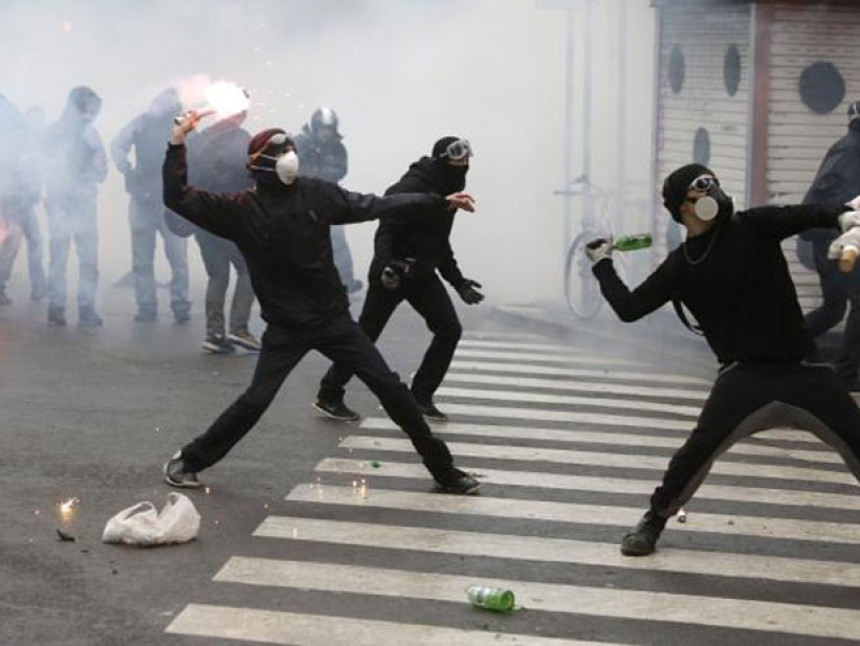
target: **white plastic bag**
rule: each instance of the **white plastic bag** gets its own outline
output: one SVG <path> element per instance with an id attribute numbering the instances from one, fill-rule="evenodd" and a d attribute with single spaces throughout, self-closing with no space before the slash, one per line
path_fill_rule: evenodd
<path id="1" fill-rule="evenodd" d="M 201 518 L 191 500 L 185 495 L 176 492 L 168 494 L 164 508 L 159 513 L 151 502 L 147 501 L 139 503 L 123 510 L 107 521 L 101 540 L 106 543 L 123 543 L 144 546 L 152 546 L 166 544 L 187 542 L 196 538 L 199 532 Z"/>

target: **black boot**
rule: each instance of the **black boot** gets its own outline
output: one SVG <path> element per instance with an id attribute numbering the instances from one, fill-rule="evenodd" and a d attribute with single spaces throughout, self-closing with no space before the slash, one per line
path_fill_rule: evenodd
<path id="1" fill-rule="evenodd" d="M 633 532 L 624 535 L 621 545 L 621 553 L 626 556 L 645 556 L 655 552 L 656 544 L 666 524 L 666 519 L 659 516 L 654 512 L 650 510 L 643 515 Z"/>
<path id="2" fill-rule="evenodd" d="M 103 320 L 95 311 L 92 307 L 85 306 L 79 308 L 78 322 L 80 328 L 90 329 L 103 326 Z"/>
<path id="3" fill-rule="evenodd" d="M 48 325 L 61 327 L 66 326 L 65 309 L 60 306 L 48 306 Z"/>

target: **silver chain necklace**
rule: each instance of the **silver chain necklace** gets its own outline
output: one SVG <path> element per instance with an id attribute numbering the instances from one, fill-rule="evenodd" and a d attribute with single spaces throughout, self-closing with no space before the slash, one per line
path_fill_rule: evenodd
<path id="1" fill-rule="evenodd" d="M 700 264 L 707 258 L 713 247 L 720 230 L 719 225 L 714 233 L 712 238 L 703 254 L 695 261 L 690 258 L 687 248 L 686 239 L 682 246 L 683 254 L 686 260 L 692 267 Z"/>

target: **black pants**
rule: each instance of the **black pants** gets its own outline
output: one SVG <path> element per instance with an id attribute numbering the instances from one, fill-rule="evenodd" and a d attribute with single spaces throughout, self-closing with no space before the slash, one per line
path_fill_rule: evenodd
<path id="1" fill-rule="evenodd" d="M 836 262 L 827 258 L 827 254 L 830 238 L 813 242 L 813 250 L 815 265 L 819 275 L 823 301 L 820 307 L 808 313 L 805 319 L 813 338 L 817 338 L 838 324 L 843 318 L 850 303 L 841 346 L 834 366 L 839 377 L 850 387 L 857 381 L 860 370 L 860 264 L 852 272 L 847 274 L 840 271 Z"/>
<path id="2" fill-rule="evenodd" d="M 311 350 L 315 350 L 353 370 L 378 398 L 388 415 L 406 432 L 433 477 L 444 477 L 452 468 L 452 457 L 445 443 L 433 436 L 408 389 L 389 368 L 375 346 L 348 314 L 344 313 L 314 328 L 287 329 L 270 326 L 263 335 L 262 346 L 251 385 L 234 403 L 229 406 L 205 432 L 181 450 L 187 471 L 198 472 L 216 463 L 254 426 L 273 400 L 283 382 L 302 357 Z"/>
<path id="3" fill-rule="evenodd" d="M 651 497 L 651 510 L 663 518 L 671 517 L 691 498 L 708 473 L 714 461 L 736 442 L 757 432 L 777 427 L 790 427 L 809 431 L 838 451 L 853 474 L 860 482 L 860 410 L 830 366 L 793 364 L 771 365 L 733 364 L 719 375 L 700 415 L 696 428 L 671 460 L 662 482 Z"/>
<path id="4" fill-rule="evenodd" d="M 378 281 L 371 281 L 359 320 L 360 326 L 372 341 L 376 341 L 398 305 L 405 299 L 423 317 L 428 328 L 433 334 L 433 338 L 413 379 L 412 392 L 419 402 L 429 403 L 447 372 L 462 333 L 462 328 L 452 302 L 441 280 L 434 274 L 408 283 L 405 287 L 394 290 L 385 289 Z M 343 399 L 345 385 L 352 378 L 353 370 L 346 364 L 336 362 L 321 380 L 320 398 L 329 401 Z"/>

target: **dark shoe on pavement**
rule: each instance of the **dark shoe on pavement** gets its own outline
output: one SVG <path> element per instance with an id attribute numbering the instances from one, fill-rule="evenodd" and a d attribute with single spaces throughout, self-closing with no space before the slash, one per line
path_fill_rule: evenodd
<path id="1" fill-rule="evenodd" d="M 208 334 L 202 345 L 204 352 L 216 354 L 227 354 L 235 352 L 235 346 L 222 334 Z"/>
<path id="2" fill-rule="evenodd" d="M 157 310 L 155 307 L 148 305 L 143 305 L 138 307 L 138 311 L 134 318 L 134 322 L 155 322 L 157 318 Z"/>
<path id="3" fill-rule="evenodd" d="M 65 311 L 63 307 L 53 306 L 49 306 L 47 319 L 48 325 L 62 327 L 68 325 L 65 316 Z"/>
<path id="4" fill-rule="evenodd" d="M 189 472 L 185 470 L 184 461 L 181 456 L 181 451 L 177 451 L 164 465 L 162 469 L 165 477 L 165 481 L 172 486 L 180 488 L 199 488 L 203 486 L 197 477 L 196 473 Z"/>
<path id="5" fill-rule="evenodd" d="M 228 338 L 233 344 L 251 352 L 259 352 L 262 346 L 259 340 L 252 334 L 249 331 L 246 330 L 242 331 L 229 332 Z"/>
<path id="6" fill-rule="evenodd" d="M 79 327 L 90 329 L 103 326 L 103 319 L 96 313 L 94 309 L 88 307 L 79 309 L 78 323 Z"/>
<path id="7" fill-rule="evenodd" d="M 480 483 L 474 478 L 458 468 L 453 467 L 443 476 L 435 477 L 438 488 L 441 492 L 463 495 L 470 495 L 478 493 Z"/>
<path id="8" fill-rule="evenodd" d="M 426 403 L 419 402 L 417 402 L 419 410 L 425 419 L 438 422 L 448 422 L 448 416 L 437 408 L 432 402 Z"/>
<path id="9" fill-rule="evenodd" d="M 655 551 L 657 542 L 666 524 L 666 519 L 660 517 L 652 511 L 649 510 L 640 520 L 633 532 L 626 534 L 622 540 L 621 547 L 622 554 L 626 556 L 645 556 L 649 555 Z"/>
<path id="10" fill-rule="evenodd" d="M 170 305 L 174 315 L 174 320 L 176 324 L 183 325 L 189 322 L 191 318 L 190 313 L 190 302 L 176 302 Z"/>
<path id="11" fill-rule="evenodd" d="M 6 294 L 4 289 L 0 289 L 0 306 L 10 305 L 14 301 Z"/>
<path id="12" fill-rule="evenodd" d="M 313 405 L 314 409 L 326 416 L 337 421 L 356 421 L 360 419 L 360 416 L 345 405 L 343 401 L 324 400 L 318 398 Z"/>

